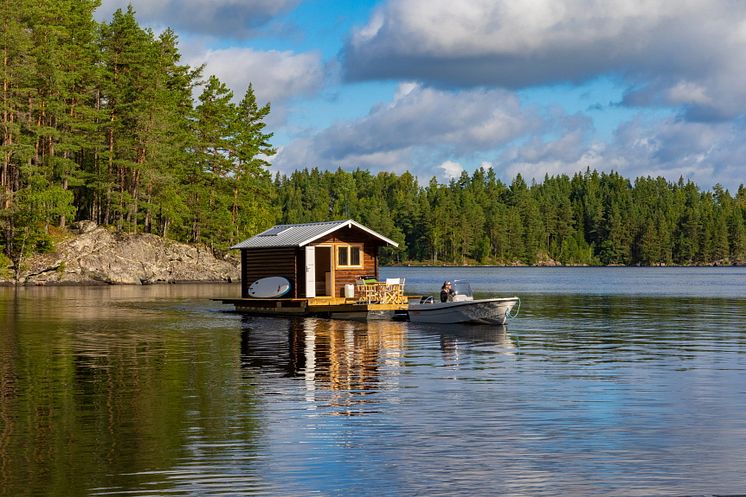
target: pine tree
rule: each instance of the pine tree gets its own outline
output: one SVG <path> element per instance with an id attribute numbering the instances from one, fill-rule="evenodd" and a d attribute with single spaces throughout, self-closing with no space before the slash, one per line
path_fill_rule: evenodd
<path id="1" fill-rule="evenodd" d="M 16 194 L 23 186 L 22 166 L 30 164 L 34 156 L 34 140 L 30 139 L 33 122 L 30 118 L 29 97 L 33 92 L 35 75 L 33 70 L 36 65 L 33 41 L 33 29 L 34 7 L 31 3 L 20 0 L 8 0 L 0 4 L 0 21 L 2 25 L 0 32 L 0 43 L 2 43 L 2 135 L 0 143 L 1 162 L 0 167 L 0 224 L 3 234 L 3 248 L 5 255 L 15 260 L 26 248 L 23 239 L 23 233 L 35 228 L 30 224 L 36 222 L 22 215 L 25 209 L 17 204 Z"/>
<path id="2" fill-rule="evenodd" d="M 232 225 L 231 220 L 232 190 L 229 186 L 229 176 L 233 171 L 233 162 L 231 158 L 232 142 L 237 120 L 237 108 L 232 102 L 233 92 L 215 76 L 210 76 L 199 98 L 199 103 L 196 108 L 194 162 L 189 173 L 189 194 L 192 207 L 192 223 L 190 239 L 195 242 L 231 239 Z"/>
<path id="3" fill-rule="evenodd" d="M 270 111 L 270 105 L 266 104 L 260 108 L 257 103 L 253 88 L 250 84 L 237 108 L 235 132 L 231 138 L 230 153 L 233 168 L 229 175 L 232 186 L 231 223 L 233 229 L 229 242 L 237 242 L 246 233 L 256 233 L 270 226 L 278 214 L 270 206 L 273 200 L 271 177 L 267 169 L 270 164 L 268 159 L 276 153 L 276 149 L 272 147 L 269 141 L 273 134 L 265 132 L 266 123 L 264 122 Z"/>

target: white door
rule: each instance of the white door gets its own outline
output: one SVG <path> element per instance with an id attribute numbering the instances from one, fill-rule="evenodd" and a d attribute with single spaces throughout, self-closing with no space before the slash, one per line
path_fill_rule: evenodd
<path id="1" fill-rule="evenodd" d="M 315 256 L 315 246 L 305 246 L 305 284 L 306 288 L 305 297 L 310 298 L 316 297 L 316 279 Z"/>

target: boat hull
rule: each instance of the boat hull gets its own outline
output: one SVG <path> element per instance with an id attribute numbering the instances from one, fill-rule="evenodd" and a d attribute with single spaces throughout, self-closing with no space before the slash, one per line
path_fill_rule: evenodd
<path id="1" fill-rule="evenodd" d="M 505 324 L 513 308 L 520 300 L 516 297 L 506 298 L 485 299 L 457 302 L 450 302 L 426 304 L 410 304 L 407 309 L 410 322 L 450 324 L 458 323 Z"/>

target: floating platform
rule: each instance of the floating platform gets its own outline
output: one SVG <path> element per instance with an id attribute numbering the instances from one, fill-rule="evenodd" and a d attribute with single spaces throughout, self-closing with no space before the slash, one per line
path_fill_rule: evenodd
<path id="1" fill-rule="evenodd" d="M 408 303 L 361 303 L 355 299 L 351 299 L 335 297 L 317 297 L 315 298 L 287 298 L 265 299 L 242 298 L 214 299 L 228 305 L 234 305 L 236 312 L 257 315 L 316 317 L 339 319 L 367 320 L 372 319 L 391 319 L 396 311 L 406 311 Z"/>

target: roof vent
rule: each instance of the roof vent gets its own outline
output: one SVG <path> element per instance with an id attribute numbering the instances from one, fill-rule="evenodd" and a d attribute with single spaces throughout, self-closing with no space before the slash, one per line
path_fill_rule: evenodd
<path id="1" fill-rule="evenodd" d="M 281 226 L 276 226 L 265 231 L 256 236 L 263 237 L 276 236 L 289 230 L 292 229 L 292 226 L 280 225 Z"/>

